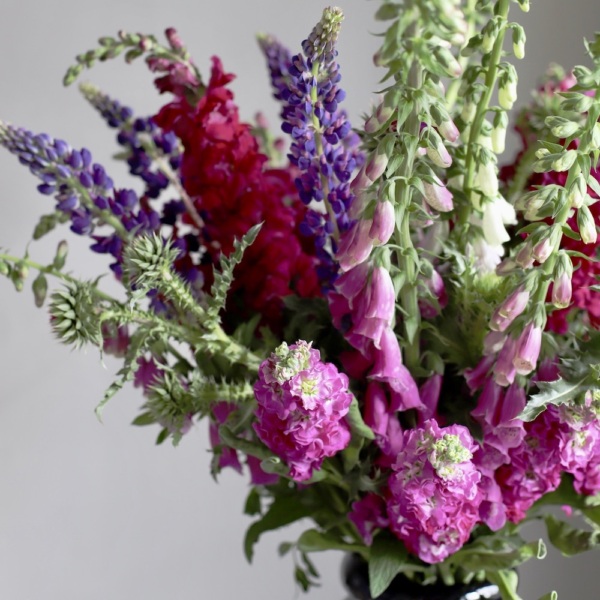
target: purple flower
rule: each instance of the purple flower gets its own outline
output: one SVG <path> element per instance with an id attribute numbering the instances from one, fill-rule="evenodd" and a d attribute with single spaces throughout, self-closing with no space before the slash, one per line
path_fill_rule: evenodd
<path id="1" fill-rule="evenodd" d="M 289 476 L 296 481 L 309 480 L 314 470 L 320 468 L 324 459 L 344 449 L 350 441 L 349 429 L 343 418 L 347 414 L 352 398 L 348 390 L 348 378 L 332 364 L 321 361 L 319 352 L 302 340 L 288 347 L 285 342 L 259 367 L 259 378 L 254 387 L 255 396 L 258 404 L 255 415 L 254 429 L 261 441 L 290 467 Z"/>
<path id="2" fill-rule="evenodd" d="M 540 353 L 542 334 L 542 328 L 531 322 L 529 322 L 517 340 L 513 364 L 517 373 L 523 375 L 527 375 L 535 368 Z"/>
<path id="3" fill-rule="evenodd" d="M 431 564 L 440 562 L 461 548 L 468 539 L 473 528 L 479 520 L 479 508 L 484 496 L 480 488 L 481 475 L 472 461 L 473 453 L 478 449 L 467 428 L 459 425 L 440 428 L 435 420 L 428 420 L 421 427 L 404 431 L 404 445 L 393 466 L 393 472 L 389 479 L 389 494 L 387 505 L 390 528 L 399 539 L 404 542 L 408 550 L 424 561 Z"/>
<path id="4" fill-rule="evenodd" d="M 378 529 L 382 529 L 388 526 L 389 521 L 386 515 L 386 507 L 384 499 L 376 494 L 372 493 L 368 493 L 362 498 L 351 505 L 351 511 L 348 515 L 349 520 L 353 522 L 364 541 L 368 545 L 372 544 L 374 532 Z"/>
<path id="5" fill-rule="evenodd" d="M 350 228 L 351 222 L 348 212 L 354 199 L 349 184 L 353 173 L 365 160 L 358 150 L 358 138 L 353 132 L 345 112 L 338 107 L 346 95 L 338 85 L 341 78 L 335 58 L 337 54 L 335 47 L 342 18 L 341 10 L 327 7 L 321 20 L 302 45 L 303 52 L 293 56 L 273 38 L 267 36 L 260 38 L 260 45 L 267 58 L 275 97 L 283 103 L 282 116 L 283 120 L 282 129 L 292 137 L 289 156 L 290 162 L 301 171 L 295 183 L 302 201 L 307 205 L 314 201 L 327 204 L 327 211 L 308 210 L 300 230 L 315 239 L 321 265 L 319 272 L 323 285 L 328 288 L 335 277 L 337 268 L 333 259 L 340 234 Z"/>

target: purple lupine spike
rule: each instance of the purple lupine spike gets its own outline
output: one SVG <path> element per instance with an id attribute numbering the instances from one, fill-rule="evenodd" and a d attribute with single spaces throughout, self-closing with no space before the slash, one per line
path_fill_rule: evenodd
<path id="1" fill-rule="evenodd" d="M 301 201 L 307 205 L 314 201 L 326 204 L 326 211 L 309 209 L 300 230 L 314 239 L 320 264 L 317 270 L 323 286 L 328 289 L 336 276 L 338 267 L 333 258 L 337 249 L 339 234 L 349 229 L 352 223 L 348 213 L 354 197 L 350 189 L 351 175 L 365 160 L 358 148 L 358 138 L 353 132 L 345 112 L 338 107 L 346 93 L 339 87 L 341 76 L 336 61 L 337 51 L 335 47 L 343 15 L 339 8 L 326 8 L 321 20 L 302 44 L 303 53 L 288 57 L 281 44 L 266 35 L 259 41 L 268 62 L 276 98 L 283 102 L 282 117 L 282 130 L 292 137 L 289 160 L 301 171 L 295 182 Z"/>
<path id="2" fill-rule="evenodd" d="M 84 96 L 101 115 L 110 127 L 118 129 L 117 141 L 126 150 L 129 173 L 140 177 L 146 184 L 144 194 L 150 198 L 157 198 L 163 190 L 169 186 L 169 178 L 163 170 L 155 165 L 155 157 L 149 154 L 149 148 L 153 148 L 172 169 L 177 170 L 181 162 L 181 154 L 177 140 L 173 133 L 165 133 L 149 118 L 135 118 L 131 109 L 122 105 L 90 84 L 83 84 L 80 88 Z"/>
<path id="3" fill-rule="evenodd" d="M 25 129 L 13 127 L 0 121 L 0 144 L 18 157 L 21 163 L 27 165 L 32 173 L 43 182 L 37 188 L 42 193 L 55 196 L 56 209 L 68 215 L 71 221 L 71 230 L 78 235 L 90 236 L 96 241 L 92 246 L 92 251 L 111 254 L 117 260 L 111 267 L 116 273 L 120 273 L 122 239 L 130 230 L 138 234 L 157 231 L 160 227 L 160 215 L 145 205 L 141 207 L 136 193 L 132 190 L 114 190 L 113 182 L 101 165 L 94 163 L 90 151 L 86 149 L 76 150 L 61 140 L 56 140 L 45 134 L 36 135 Z M 106 235 L 94 235 L 97 226 L 112 224 L 115 229 L 113 233 Z M 114 216 L 120 224 L 115 223 Z"/>
<path id="4" fill-rule="evenodd" d="M 292 60 L 292 54 L 281 42 L 271 35 L 259 34 L 258 38 L 258 42 L 261 49 L 266 58 L 273 90 L 273 95 L 278 101 L 287 102 L 289 95 L 288 83 L 290 78 L 289 71 Z"/>

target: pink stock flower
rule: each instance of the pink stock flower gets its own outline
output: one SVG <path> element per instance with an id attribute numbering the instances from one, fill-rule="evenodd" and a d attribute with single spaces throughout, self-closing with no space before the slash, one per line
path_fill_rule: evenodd
<path id="1" fill-rule="evenodd" d="M 289 347 L 284 343 L 260 366 L 258 380 L 254 387 L 255 396 L 258 404 L 255 415 L 254 429 L 261 441 L 290 467 L 289 476 L 296 481 L 306 481 L 312 476 L 313 470 L 319 470 L 324 459 L 344 449 L 350 441 L 349 429 L 343 418 L 348 412 L 352 397 L 348 390 L 348 378 L 331 363 L 325 363 L 320 360 L 320 353 L 303 340 Z"/>
<path id="2" fill-rule="evenodd" d="M 389 491 L 387 506 L 391 531 L 406 545 L 407 549 L 429 564 L 438 563 L 461 548 L 468 539 L 473 528 L 479 520 L 479 508 L 484 496 L 479 487 L 481 475 L 471 459 L 477 448 L 467 428 L 459 425 L 440 428 L 435 420 L 428 420 L 422 427 L 404 431 L 404 445 L 393 467 L 393 472 L 388 481 Z"/>

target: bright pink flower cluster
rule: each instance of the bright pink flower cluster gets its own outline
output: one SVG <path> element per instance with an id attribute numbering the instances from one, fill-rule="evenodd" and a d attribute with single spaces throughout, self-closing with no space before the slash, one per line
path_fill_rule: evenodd
<path id="1" fill-rule="evenodd" d="M 349 427 L 343 419 L 349 409 L 353 396 L 348 390 L 348 377 L 338 371 L 334 364 L 321 361 L 319 351 L 314 349 L 305 340 L 289 346 L 285 342 L 259 367 L 259 377 L 253 390 L 258 404 L 254 428 L 261 441 L 290 467 L 289 476 L 297 481 L 307 481 L 312 475 L 314 469 L 318 470 L 326 457 L 332 456 L 346 447 L 350 441 Z"/>
<path id="2" fill-rule="evenodd" d="M 479 520 L 479 507 L 483 497 L 480 487 L 481 475 L 472 461 L 473 453 L 478 449 L 467 428 L 459 425 L 440 428 L 434 419 L 425 422 L 422 427 L 404 431 L 404 445 L 398 456 L 388 483 L 390 492 L 387 509 L 391 529 L 399 539 L 403 541 L 408 549 L 424 561 L 431 564 L 440 562 L 461 548 L 468 539 L 473 528 Z"/>
<path id="3" fill-rule="evenodd" d="M 501 466 L 496 473 L 496 478 L 501 488 L 508 519 L 514 522 L 519 522 L 526 516 L 526 512 L 535 501 L 558 487 L 563 471 L 573 476 L 574 487 L 578 494 L 593 495 L 600 491 L 600 425 L 598 400 L 594 398 L 592 393 L 588 393 L 583 404 L 569 404 L 558 407 L 551 405 L 533 422 L 525 424 L 526 435 L 521 444 L 509 452 L 509 464 Z"/>
<path id="4" fill-rule="evenodd" d="M 233 93 L 226 87 L 234 76 L 224 72 L 218 58 L 214 57 L 211 77 L 204 94 L 196 104 L 190 104 L 186 96 L 180 96 L 160 110 L 154 121 L 165 131 L 173 131 L 183 143 L 184 149 L 181 167 L 182 184 L 205 223 L 201 235 L 213 263 L 219 259 L 221 252 L 231 253 L 234 238 L 240 238 L 255 224 L 264 222 L 258 238 L 245 254 L 243 267 L 236 270 L 230 298 L 237 296 L 239 300 L 232 313 L 245 318 L 257 311 L 267 322 L 276 328 L 280 323 L 283 297 L 293 293 L 306 297 L 320 295 L 314 251 L 308 238 L 302 238 L 298 229 L 306 210 L 298 198 L 290 170 L 265 168 L 267 157 L 261 153 L 249 125 L 240 121 L 237 107 L 233 100 Z M 205 274 L 209 286 L 212 272 L 208 268 Z"/>

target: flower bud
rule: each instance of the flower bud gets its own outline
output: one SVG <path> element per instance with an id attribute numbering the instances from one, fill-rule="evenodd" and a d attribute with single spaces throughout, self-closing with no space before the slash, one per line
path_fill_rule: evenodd
<path id="1" fill-rule="evenodd" d="M 505 149 L 505 142 L 508 123 L 508 115 L 503 111 L 497 111 L 494 118 L 493 127 L 491 134 L 491 138 L 492 150 L 497 154 L 502 154 Z"/>
<path id="2" fill-rule="evenodd" d="M 531 267 L 535 259 L 532 254 L 532 248 L 531 243 L 528 241 L 523 244 L 521 248 L 515 257 L 515 262 L 520 266 L 525 269 Z"/>
<path id="3" fill-rule="evenodd" d="M 584 201 L 587 194 L 587 184 L 583 175 L 584 174 L 579 173 L 575 179 L 569 187 L 568 192 L 568 199 L 570 203 L 573 207 L 578 209 L 582 206 Z"/>
<path id="4" fill-rule="evenodd" d="M 493 198 L 497 196 L 499 191 L 498 178 L 496 172 L 496 165 L 494 160 L 490 157 L 487 160 L 479 162 L 474 180 L 474 187 L 478 190 L 485 196 L 489 198 Z"/>
<path id="5" fill-rule="evenodd" d="M 429 139 L 427 139 L 428 145 L 426 148 L 426 152 L 431 161 L 437 166 L 444 168 L 448 168 L 452 163 L 452 159 L 438 134 L 434 131 L 429 131 Z"/>
<path id="6" fill-rule="evenodd" d="M 571 258 L 565 252 L 561 252 L 558 257 L 553 275 L 552 302 L 555 307 L 560 309 L 568 307 L 571 301 L 572 293 L 572 276 L 573 268 Z"/>
<path id="7" fill-rule="evenodd" d="M 532 248 L 532 254 L 535 260 L 536 260 L 540 263 L 544 263 L 549 257 L 558 245 L 562 236 L 561 226 L 555 225 L 546 229 L 542 237 Z"/>
<path id="8" fill-rule="evenodd" d="M 462 73 L 462 68 L 449 49 L 439 45 L 436 45 L 433 50 L 433 57 L 440 65 L 450 77 L 459 77 Z"/>
<path id="9" fill-rule="evenodd" d="M 47 280 L 44 274 L 41 271 L 33 282 L 32 287 L 33 292 L 34 296 L 35 305 L 39 308 L 43 305 L 47 295 L 48 287 Z"/>
<path id="10" fill-rule="evenodd" d="M 501 350 L 505 343 L 506 339 L 506 334 L 500 331 L 491 331 L 486 334 L 483 343 L 483 355 L 487 356 L 495 354 Z"/>
<path id="11" fill-rule="evenodd" d="M 66 261 L 68 250 L 68 245 L 66 240 L 62 240 L 58 243 L 57 248 L 53 262 L 53 267 L 58 270 L 62 269 Z"/>
<path id="12" fill-rule="evenodd" d="M 387 167 L 389 159 L 387 155 L 382 148 L 378 148 L 375 154 L 372 155 L 365 168 L 365 175 L 373 182 L 383 175 Z"/>
<path id="13" fill-rule="evenodd" d="M 491 52 L 494 44 L 498 35 L 499 29 L 498 23 L 494 20 L 490 20 L 484 27 L 482 31 L 481 51 L 483 54 L 487 54 Z"/>
<path id="14" fill-rule="evenodd" d="M 514 320 L 518 316 L 525 310 L 529 301 L 530 293 L 522 284 L 509 295 L 503 303 L 496 309 L 491 318 L 490 323 L 490 329 L 499 332 L 503 332 Z"/>
<path id="15" fill-rule="evenodd" d="M 373 241 L 373 245 L 377 246 L 387 243 L 394 231 L 395 227 L 395 213 L 393 205 L 389 200 L 381 202 L 377 202 L 373 217 L 373 221 L 369 232 L 369 236 Z"/>
<path id="16" fill-rule="evenodd" d="M 526 13 L 529 12 L 530 8 L 529 0 L 516 0 L 520 7 L 522 11 Z"/>
<path id="17" fill-rule="evenodd" d="M 512 66 L 506 68 L 505 72 L 501 76 L 499 82 L 498 99 L 500 106 L 506 110 L 510 110 L 517 98 L 517 82 L 518 80 L 516 72 Z"/>
<path id="18" fill-rule="evenodd" d="M 515 354 L 513 360 L 513 364 L 518 374 L 526 375 L 535 369 L 540 352 L 541 347 L 542 331 L 541 327 L 536 326 L 533 322 L 529 322 L 517 340 Z"/>
<path id="19" fill-rule="evenodd" d="M 559 138 L 567 138 L 575 134 L 580 128 L 578 123 L 563 117 L 557 116 L 550 116 L 545 119 L 546 125 L 550 128 L 553 135 Z"/>
<path id="20" fill-rule="evenodd" d="M 552 170 L 559 172 L 566 171 L 572 166 L 577 158 L 577 150 L 568 150 L 561 153 L 552 163 Z"/>
<path id="21" fill-rule="evenodd" d="M 439 179 L 438 177 L 434 175 L 434 183 L 423 182 L 425 200 L 429 206 L 441 212 L 447 212 L 453 210 L 453 195 Z"/>
<path id="22" fill-rule="evenodd" d="M 523 59 L 525 54 L 525 44 L 526 38 L 524 30 L 520 25 L 514 23 L 512 33 L 513 53 L 518 60 Z"/>
<path id="23" fill-rule="evenodd" d="M 577 212 L 577 226 L 582 239 L 585 244 L 596 243 L 597 239 L 597 231 L 594 219 L 589 208 L 585 205 L 582 205 Z"/>
<path id="24" fill-rule="evenodd" d="M 593 126 L 591 134 L 592 136 L 592 141 L 591 141 L 593 149 L 595 150 L 600 148 L 600 125 L 597 121 Z"/>

